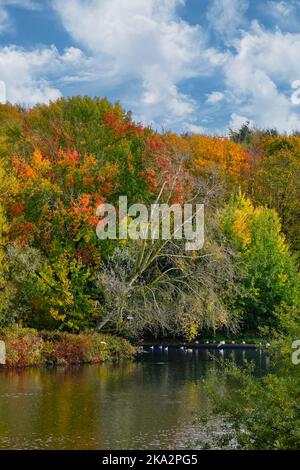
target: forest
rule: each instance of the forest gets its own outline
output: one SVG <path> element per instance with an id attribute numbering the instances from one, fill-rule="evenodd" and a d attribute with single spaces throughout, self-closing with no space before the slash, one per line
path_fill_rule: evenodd
<path id="1" fill-rule="evenodd" d="M 221 416 L 229 426 L 217 448 L 223 448 L 233 438 L 238 449 L 298 449 L 300 440 L 299 369 L 291 362 L 292 342 L 300 338 L 299 314 L 300 300 L 299 256 L 300 202 L 300 134 L 281 135 L 274 129 L 258 130 L 245 123 L 239 131 L 230 131 L 228 136 L 160 133 L 133 121 L 131 113 L 103 98 L 72 97 L 28 109 L 8 104 L 0 105 L 0 338 L 6 342 L 8 367 L 96 363 L 135 355 L 138 341 L 149 338 L 176 338 L 181 341 L 227 340 L 254 338 L 258 341 L 269 341 L 273 368 L 262 379 L 254 378 L 250 365 L 246 370 L 226 364 L 205 382 L 213 416 Z M 95 214 L 98 206 L 107 202 L 116 206 L 120 196 L 127 196 L 129 204 L 142 203 L 148 206 L 157 202 L 169 204 L 201 203 L 205 209 L 205 240 L 202 250 L 185 251 L 185 239 L 155 240 L 99 239 L 95 231 L 100 218 Z M 222 393 L 228 388 L 228 381 L 237 383 L 234 394 Z M 128 217 L 119 224 L 130 223 Z"/>
<path id="2" fill-rule="evenodd" d="M 296 315 L 300 300 L 299 278 L 300 172 L 300 135 L 280 135 L 274 130 L 251 129 L 246 123 L 238 132 L 231 131 L 227 137 L 202 135 L 177 135 L 170 132 L 159 133 L 133 121 L 130 113 L 105 99 L 82 97 L 71 97 L 28 109 L 8 104 L 0 106 L 0 327 L 7 328 L 17 325 L 34 329 L 80 333 L 87 331 L 109 332 L 130 339 L 158 336 L 180 337 L 188 340 L 221 334 L 231 337 L 242 333 L 258 337 L 279 329 L 281 315 Z M 118 197 L 127 195 L 129 204 L 138 203 L 150 204 L 158 200 L 171 204 L 192 201 L 203 203 L 205 208 L 205 243 L 203 249 L 195 252 L 185 252 L 183 243 L 174 239 L 167 243 L 129 240 L 98 240 L 96 233 L 96 209 L 102 202 L 117 204 Z"/>

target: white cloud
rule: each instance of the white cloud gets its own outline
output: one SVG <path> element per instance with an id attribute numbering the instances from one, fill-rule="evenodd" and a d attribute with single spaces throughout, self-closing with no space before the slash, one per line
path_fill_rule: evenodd
<path id="1" fill-rule="evenodd" d="M 187 124 L 184 130 L 185 131 L 192 134 L 206 134 L 208 133 L 208 129 L 206 127 L 199 125 L 191 123 L 190 123 L 188 124 Z"/>
<path id="2" fill-rule="evenodd" d="M 2 104 L 6 103 L 6 88 L 5 81 L 4 83 L 1 79 L 0 81 L 0 103 Z"/>
<path id="3" fill-rule="evenodd" d="M 235 113 L 232 113 L 230 117 L 229 128 L 235 131 L 239 130 L 244 124 L 250 125 L 248 126 L 250 127 L 254 127 L 254 125 L 253 121 L 249 120 L 247 117 L 239 115 Z"/>
<path id="4" fill-rule="evenodd" d="M 4 7 L 3 9 L 0 3 L 0 34 L 8 30 L 10 26 L 10 19 L 8 13 Z"/>
<path id="5" fill-rule="evenodd" d="M 225 97 L 224 93 L 218 91 L 214 91 L 207 95 L 207 101 L 206 99 L 207 104 L 213 105 L 223 100 Z"/>
<path id="6" fill-rule="evenodd" d="M 230 41 L 247 23 L 245 15 L 249 5 L 249 0 L 213 0 L 209 2 L 209 7 L 207 13 L 207 18 L 211 27 L 220 38 L 226 41 Z"/>
<path id="7" fill-rule="evenodd" d="M 36 0 L 0 0 L 0 6 L 16 6 L 24 8 L 31 10 L 35 10 L 40 8 L 40 6 Z"/>
<path id="8" fill-rule="evenodd" d="M 291 103 L 296 106 L 300 105 L 300 80 L 296 80 L 291 83 L 291 88 L 294 90 L 291 96 Z"/>
<path id="9" fill-rule="evenodd" d="M 54 46 L 48 48 L 36 49 L 32 51 L 27 51 L 21 48 L 14 46 L 0 48 L 0 77 L 6 86 L 6 97 L 9 102 L 32 105 L 38 102 L 43 103 L 59 98 L 61 93 L 57 86 L 50 83 L 50 76 L 55 82 L 57 77 L 64 76 L 66 72 L 72 70 L 79 73 L 81 69 L 87 70 L 90 64 L 81 51 L 75 48 L 67 48 L 62 55 Z"/>
<path id="10" fill-rule="evenodd" d="M 184 4 L 186 0 L 104 0 L 53 0 L 53 4 L 61 19 L 64 26 L 74 40 L 89 51 L 98 63 L 99 78 L 104 83 L 115 85 L 128 82 L 137 83 L 135 92 L 128 91 L 127 96 L 122 96 L 122 101 L 132 108 L 137 118 L 143 121 L 168 127 L 187 122 L 191 119 L 198 105 L 191 97 L 180 91 L 179 86 L 184 80 L 208 73 L 211 69 L 222 64 L 223 53 L 218 53 L 213 49 L 206 49 L 203 33 L 199 25 L 191 25 L 179 18 L 176 12 L 178 6 Z"/>
<path id="11" fill-rule="evenodd" d="M 267 5 L 263 5 L 264 8 L 269 14 L 276 21 L 276 25 L 282 28 L 289 28 L 289 30 L 294 29 L 297 31 L 299 30 L 300 8 L 300 0 L 280 0 L 282 1 L 268 0 Z"/>
<path id="12" fill-rule="evenodd" d="M 254 121 L 257 126 L 265 128 L 275 127 L 282 132 L 291 132 L 300 128 L 300 116 L 296 111 L 291 101 L 291 82 L 300 78 L 300 34 L 284 33 L 280 31 L 265 31 L 255 22 L 251 31 L 245 33 L 241 39 L 234 42 L 236 51 L 227 62 L 224 68 L 227 86 L 236 105 L 236 114 L 241 114 Z"/>
<path id="13" fill-rule="evenodd" d="M 272 14 L 277 16 L 278 17 L 287 17 L 291 15 L 298 3 L 292 0 L 286 1 L 275 1 L 273 0 L 268 2 L 268 6 L 271 10 Z"/>
<path id="14" fill-rule="evenodd" d="M 54 100 L 70 87 L 77 93 L 85 87 L 81 82 L 88 83 L 94 93 L 116 93 L 125 107 L 133 110 L 135 118 L 155 127 L 193 132 L 204 132 L 209 130 L 201 126 L 206 116 L 220 128 L 224 112 L 231 115 L 229 126 L 236 129 L 248 120 L 259 127 L 275 127 L 280 131 L 290 132 L 300 128 L 300 33 L 276 30 L 265 30 L 254 21 L 250 27 L 245 14 L 249 4 L 249 0 L 210 0 L 207 15 L 209 27 L 223 43 L 219 51 L 207 45 L 207 35 L 199 25 L 192 25 L 180 18 L 176 9 L 187 0 L 96 0 L 51 0 L 53 5 L 67 31 L 78 46 L 60 52 L 53 46 L 28 50 L 15 46 L 0 47 L 0 80 L 5 81 L 8 101 L 30 104 Z M 278 24 L 290 24 L 299 9 L 300 0 L 276 1 L 271 0 L 264 4 L 269 5 L 271 14 L 278 19 Z M 0 0 L 0 32 L 8 31 L 12 24 L 9 5 L 33 10 L 40 7 L 41 3 L 34 0 Z M 203 76 L 212 77 L 212 90 L 223 89 L 206 93 L 202 110 L 194 98 L 186 91 L 185 81 Z M 213 106 L 220 102 L 223 106 Z"/>
<path id="15" fill-rule="evenodd" d="M 0 0 L 0 34 L 1 34 L 10 30 L 13 28 L 13 23 L 12 19 L 9 14 L 7 7 L 12 6 L 16 6 L 20 7 L 24 9 L 35 10 L 41 7 L 33 0 Z"/>

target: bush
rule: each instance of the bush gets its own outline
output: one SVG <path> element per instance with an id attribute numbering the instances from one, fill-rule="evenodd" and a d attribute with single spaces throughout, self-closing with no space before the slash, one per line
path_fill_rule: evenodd
<path id="1" fill-rule="evenodd" d="M 299 306 L 300 279 L 295 259 L 291 253 L 284 237 L 281 232 L 281 226 L 279 218 L 275 210 L 262 207 L 255 207 L 250 200 L 240 194 L 221 211 L 220 223 L 224 234 L 229 244 L 237 253 L 237 265 L 241 266 L 240 287 L 239 292 L 235 300 L 236 307 L 243 312 L 244 327 L 251 331 L 256 331 L 262 327 L 278 327 L 278 322 L 275 313 L 277 308 L 284 302 L 292 307 Z"/>
<path id="2" fill-rule="evenodd" d="M 115 360 L 134 357 L 136 350 L 130 343 L 124 339 L 108 335 L 92 333 L 82 334 L 78 335 L 56 331 L 50 332 L 38 332 L 33 329 L 13 327 L 13 328 L 0 330 L 0 338 L 4 340 L 6 344 L 7 355 L 6 360 L 6 367 L 20 367 L 48 365 L 65 365 L 91 363 L 99 363 L 109 360 Z"/>
<path id="3" fill-rule="evenodd" d="M 300 365 L 294 365 L 291 358 L 293 350 L 292 345 L 293 341 L 300 338 L 300 330 L 297 312 L 287 307 L 282 307 L 278 313 L 278 319 L 285 334 L 279 334 L 274 338 L 272 346 L 273 369 L 269 374 L 261 378 L 254 377 L 250 370 L 243 370 L 237 366 L 227 365 L 224 369 L 221 373 L 211 377 L 206 386 L 206 390 L 211 399 L 212 406 L 211 415 L 218 415 L 228 424 L 226 433 L 218 443 L 227 446 L 235 440 L 238 449 L 257 450 L 298 450 L 300 445 L 300 405 L 299 401 L 300 379 Z M 233 380 L 236 384 L 235 391 L 229 394 L 223 393 Z"/>

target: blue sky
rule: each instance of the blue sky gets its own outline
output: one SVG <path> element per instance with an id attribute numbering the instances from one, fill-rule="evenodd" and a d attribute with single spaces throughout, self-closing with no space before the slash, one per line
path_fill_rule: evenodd
<path id="1" fill-rule="evenodd" d="M 82 0 L 0 0 L 0 79 L 5 83 L 7 100 L 31 106 L 38 102 L 47 102 L 64 95 L 83 94 L 106 97 L 113 101 L 120 101 L 125 108 L 132 110 L 135 119 L 156 128 L 184 132 L 226 133 L 229 128 L 238 128 L 245 120 L 260 128 L 274 127 L 285 133 L 300 129 L 300 0 Z"/>

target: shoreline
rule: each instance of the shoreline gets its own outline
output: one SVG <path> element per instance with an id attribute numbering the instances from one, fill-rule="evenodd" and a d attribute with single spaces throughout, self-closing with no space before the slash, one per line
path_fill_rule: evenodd
<path id="1" fill-rule="evenodd" d="M 14 328 L 0 329 L 0 338 L 5 344 L 5 364 L 0 364 L 0 370 L 19 369 L 30 367 L 41 367 L 66 366 L 92 364 L 101 364 L 107 362 L 117 362 L 124 359 L 132 359 L 143 351 L 177 349 L 188 351 L 199 350 L 245 350 L 268 349 L 270 344 L 263 340 L 256 339 L 243 341 L 239 338 L 235 340 L 218 340 L 214 339 L 188 342 L 176 339 L 142 339 L 133 344 L 124 338 L 102 333 L 88 332 L 77 334 L 58 331 L 39 331 L 34 329 L 15 327 Z"/>
<path id="2" fill-rule="evenodd" d="M 220 346 L 219 343 L 185 343 L 181 342 L 177 344 L 166 342 L 161 342 L 155 344 L 150 342 L 148 343 L 142 343 L 138 346 L 149 350 L 152 346 L 156 349 L 160 348 L 179 349 L 177 348 L 194 349 L 230 349 L 228 350 L 235 349 L 259 349 L 260 347 L 264 348 L 264 345 L 247 344 L 237 343 L 231 344 L 233 343 L 224 344 Z"/>
<path id="3" fill-rule="evenodd" d="M 30 367 L 40 367 L 63 366 L 91 364 L 98 364 L 126 359 L 131 359 L 137 354 L 137 348 L 130 343 L 126 339 L 111 335 L 89 332 L 78 334 L 66 333 L 58 331 L 39 331 L 32 329 L 24 328 L 0 329 L 0 340 L 4 341 L 5 345 L 5 364 L 0 364 L 0 370 L 15 369 L 20 369 Z"/>

